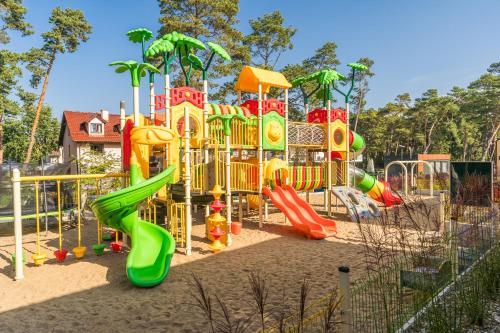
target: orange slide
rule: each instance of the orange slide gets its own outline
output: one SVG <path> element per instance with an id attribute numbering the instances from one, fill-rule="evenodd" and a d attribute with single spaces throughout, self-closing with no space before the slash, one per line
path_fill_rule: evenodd
<path id="1" fill-rule="evenodd" d="M 293 226 L 295 228 L 309 238 L 316 239 L 322 239 L 334 235 L 337 231 L 335 221 L 323 218 L 317 214 L 314 210 L 307 202 L 300 198 L 293 188 L 289 184 L 282 187 L 276 186 L 273 192 L 270 187 L 265 187 L 263 190 L 263 194 L 269 197 L 275 206 L 283 212 Z"/>

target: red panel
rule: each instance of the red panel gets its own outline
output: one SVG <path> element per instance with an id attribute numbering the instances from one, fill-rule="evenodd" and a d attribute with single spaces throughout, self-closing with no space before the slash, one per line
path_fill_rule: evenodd
<path id="1" fill-rule="evenodd" d="M 275 111 L 283 117 L 285 113 L 285 104 L 277 99 L 270 99 L 262 101 L 262 114 L 264 115 L 272 111 Z M 247 100 L 240 106 L 247 108 L 251 114 L 258 116 L 258 100 Z"/>
<path id="2" fill-rule="evenodd" d="M 307 115 L 307 121 L 311 123 L 326 123 L 327 121 L 327 110 L 323 109 L 317 109 L 310 111 Z M 331 120 L 332 122 L 336 120 L 336 119 L 340 119 L 342 122 L 346 123 L 346 113 L 344 110 L 340 109 L 332 109 L 331 112 Z"/>
<path id="3" fill-rule="evenodd" d="M 203 93 L 194 89 L 190 87 L 181 87 L 179 88 L 173 88 L 170 93 L 171 97 L 171 106 L 175 106 L 185 101 L 189 102 L 200 109 L 203 108 Z"/>
<path id="4" fill-rule="evenodd" d="M 123 152 L 122 157 L 122 165 L 124 170 L 129 170 L 130 166 L 131 148 L 132 150 L 131 143 L 131 132 L 134 126 L 132 120 L 128 119 L 125 124 L 124 128 L 123 129 L 123 137 L 122 148 Z"/>
<path id="5" fill-rule="evenodd" d="M 155 110 L 158 110 L 165 109 L 165 94 L 160 94 L 162 95 L 156 95 L 155 98 Z"/>
<path id="6" fill-rule="evenodd" d="M 252 114 L 256 116 L 258 115 L 258 101 L 256 100 L 248 100 L 241 104 L 241 107 L 243 107 L 247 108 L 250 112 Z"/>
<path id="7" fill-rule="evenodd" d="M 263 110 L 263 115 L 266 114 L 271 111 L 275 111 L 281 115 L 283 117 L 284 117 L 285 109 L 285 104 L 282 102 L 276 99 L 267 99 L 269 100 L 264 100 L 262 104 Z"/>

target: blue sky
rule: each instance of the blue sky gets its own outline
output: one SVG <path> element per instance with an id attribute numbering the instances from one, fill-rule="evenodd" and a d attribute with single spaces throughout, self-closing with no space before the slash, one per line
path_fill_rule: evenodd
<path id="1" fill-rule="evenodd" d="M 375 62 L 373 70 L 377 75 L 370 81 L 371 90 L 367 97 L 368 107 L 379 107 L 392 100 L 400 93 L 409 92 L 413 97 L 417 97 L 428 88 L 435 88 L 445 94 L 453 85 L 464 86 L 484 73 L 489 64 L 500 60 L 500 1 L 494 0 L 425 0 L 413 1 L 365 0 L 351 1 L 343 0 L 273 1 L 241 0 L 238 28 L 246 33 L 249 29 L 248 20 L 274 10 L 281 10 L 288 25 L 292 25 L 299 30 L 293 40 L 296 47 L 281 56 L 278 66 L 299 62 L 310 55 L 326 41 L 335 41 L 338 46 L 338 55 L 342 63 L 340 71 L 345 70 L 345 64 L 363 57 L 372 58 Z M 93 26 L 93 33 L 89 41 L 81 46 L 77 53 L 61 55 L 57 60 L 50 78 L 46 101 L 52 107 L 59 118 L 63 110 L 95 111 L 105 108 L 116 114 L 120 100 L 126 100 L 129 113 L 131 109 L 131 90 L 128 76 L 115 74 L 107 65 L 110 61 L 137 59 L 140 53 L 137 46 L 128 42 L 125 34 L 130 28 L 145 27 L 157 33 L 159 26 L 159 8 L 156 0 L 135 1 L 131 0 L 24 0 L 29 11 L 27 17 L 36 29 L 36 35 L 22 38 L 14 33 L 9 48 L 20 51 L 42 44 L 39 34 L 48 29 L 47 20 L 53 7 L 58 6 L 82 9 Z M 145 86 L 140 100 L 144 113 L 148 108 L 147 91 Z"/>

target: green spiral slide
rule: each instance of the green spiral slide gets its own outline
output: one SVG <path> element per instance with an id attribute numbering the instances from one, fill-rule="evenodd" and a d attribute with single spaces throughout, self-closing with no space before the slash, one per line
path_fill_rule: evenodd
<path id="1" fill-rule="evenodd" d="M 164 228 L 139 219 L 138 208 L 139 204 L 162 188 L 166 184 L 172 182 L 175 165 L 172 165 L 158 175 L 139 183 L 99 198 L 91 205 L 92 209 L 101 223 L 105 224 L 129 235 L 131 239 L 131 250 L 127 258 L 126 269 L 129 280 L 135 285 L 141 287 L 151 287 L 159 284 L 166 278 L 175 249 L 175 240 Z"/>

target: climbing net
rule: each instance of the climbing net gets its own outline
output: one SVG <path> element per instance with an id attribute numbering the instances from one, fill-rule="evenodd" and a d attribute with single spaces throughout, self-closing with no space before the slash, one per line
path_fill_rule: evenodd
<path id="1" fill-rule="evenodd" d="M 321 145 L 325 144 L 326 136 L 325 130 L 322 125 L 310 124 L 290 124 L 289 129 L 289 144 L 312 145 Z"/>

